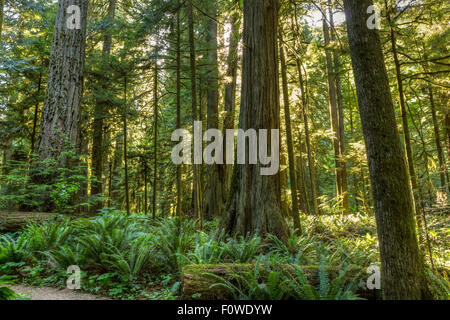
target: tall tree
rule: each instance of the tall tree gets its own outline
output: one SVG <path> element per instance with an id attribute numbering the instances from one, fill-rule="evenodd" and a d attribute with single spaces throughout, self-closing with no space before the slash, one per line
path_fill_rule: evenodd
<path id="1" fill-rule="evenodd" d="M 104 120 L 107 116 L 106 108 L 108 103 L 107 99 L 105 97 L 109 79 L 105 77 L 104 69 L 103 67 L 99 79 L 97 97 L 94 110 L 93 133 L 92 158 L 92 172 L 95 179 L 91 184 L 91 195 L 100 195 L 103 191 L 103 168 L 105 151 L 103 138 L 104 136 Z M 102 56 L 104 65 L 108 65 L 112 42 L 111 25 L 115 17 L 116 0 L 109 0 L 108 7 L 108 11 L 105 20 L 105 25 L 102 29 L 103 35 L 103 47 Z M 99 202 L 92 208 L 94 212 L 101 207 L 101 203 Z"/>
<path id="2" fill-rule="evenodd" d="M 367 28 L 367 8 L 373 4 L 373 0 L 344 0 L 345 13 L 347 22 L 350 49 L 357 90 L 357 94 L 369 165 L 375 209 L 381 259 L 381 284 L 384 299 L 421 299 L 429 296 L 424 271 L 424 263 L 419 250 L 414 219 L 414 204 L 411 191 L 405 154 L 401 145 L 400 136 L 396 125 L 394 108 L 378 30 Z"/>
<path id="3" fill-rule="evenodd" d="M 192 0 L 188 0 L 188 12 L 189 38 L 190 56 L 191 86 L 192 112 L 193 122 L 199 120 L 199 113 L 197 109 L 197 87 L 196 80 L 197 82 L 196 69 L 196 52 L 195 47 L 194 26 L 193 5 Z M 201 229 L 202 225 L 202 215 L 201 211 L 200 190 L 200 181 L 199 168 L 198 164 L 193 163 L 194 179 L 193 184 L 194 186 L 193 191 L 194 213 L 199 220 Z M 195 124 L 193 124 L 194 129 L 195 131 Z"/>
<path id="4" fill-rule="evenodd" d="M 242 76 L 242 86 L 239 128 L 243 130 L 252 129 L 258 130 L 263 129 L 280 129 L 280 120 L 277 41 L 278 17 L 279 0 L 244 0 L 244 33 L 243 37 L 244 45 Z M 224 223 L 225 228 L 228 232 L 243 235 L 258 233 L 262 235 L 269 233 L 276 234 L 280 239 L 287 240 L 287 226 L 282 215 L 280 192 L 280 177 L 279 173 L 269 176 L 260 175 L 261 164 L 244 164 L 238 165 L 234 171 L 233 193 Z M 270 151 L 270 136 L 268 142 Z M 248 159 L 248 149 L 245 157 Z"/>
<path id="5" fill-rule="evenodd" d="M 223 126 L 224 137 L 227 130 L 235 130 L 235 115 L 237 83 L 238 59 L 238 46 L 240 38 L 240 16 L 238 8 L 239 2 L 238 0 L 233 0 L 233 6 L 230 21 L 231 26 L 229 42 L 229 50 L 227 60 L 227 69 L 224 98 L 224 107 L 226 113 Z M 228 194 L 229 192 L 232 174 L 233 170 L 231 165 L 223 165 L 224 187 L 224 193 Z M 227 154 L 226 145 L 224 143 L 224 155 Z"/>
<path id="6" fill-rule="evenodd" d="M 340 137 L 340 122 L 338 110 L 338 105 L 336 85 L 336 71 L 335 67 L 336 59 L 333 61 L 333 53 L 329 47 L 331 42 L 330 35 L 330 28 L 327 21 L 326 8 L 325 3 L 322 1 L 322 6 L 323 16 L 322 20 L 323 28 L 323 33 L 325 49 L 327 75 L 329 100 L 329 108 L 332 138 L 332 143 L 334 152 L 334 156 L 336 180 L 336 187 L 338 200 L 345 213 L 348 213 L 348 198 L 344 198 L 344 192 L 342 175 L 344 173 L 342 169 L 343 165 L 342 162 L 343 156 L 341 153 L 341 148 L 340 143 L 342 139 Z"/>
<path id="7" fill-rule="evenodd" d="M 176 128 L 179 129 L 181 128 L 181 34 L 180 11 L 180 7 L 177 11 L 176 20 L 176 101 L 177 111 Z M 176 170 L 177 170 L 177 178 L 176 182 L 177 190 L 177 197 L 176 214 L 179 218 L 182 214 L 181 207 L 182 184 L 181 177 L 181 166 L 179 165 Z"/>
<path id="8" fill-rule="evenodd" d="M 286 130 L 286 134 L 288 153 L 289 173 L 290 185 L 291 189 L 292 207 L 292 215 L 294 223 L 294 227 L 300 235 L 302 232 L 299 216 L 298 194 L 297 193 L 298 189 L 296 173 L 294 153 L 293 142 L 292 137 L 291 116 L 290 111 L 289 92 L 287 76 L 287 70 L 284 45 L 283 40 L 282 30 L 280 27 L 279 34 L 280 46 L 279 44 L 281 69 L 282 83 L 283 100 Z"/>
<path id="9" fill-rule="evenodd" d="M 83 91 L 83 72 L 85 57 L 86 33 L 88 0 L 59 0 L 54 31 L 46 95 L 41 122 L 40 131 L 37 147 L 37 153 L 41 159 L 53 158 L 58 159 L 67 146 L 66 140 L 70 148 L 78 148 L 80 140 L 80 126 L 81 102 Z M 67 166 L 66 160 L 62 159 L 61 166 Z M 74 6 L 72 11 L 68 10 L 70 6 Z"/>
<path id="10" fill-rule="evenodd" d="M 219 82 L 218 59 L 218 44 L 217 35 L 218 31 L 216 19 L 217 13 L 217 5 L 216 1 L 211 1 L 209 13 L 210 17 L 208 21 L 206 42 L 209 44 L 208 59 L 207 90 L 207 129 L 219 129 Z M 222 184 L 223 178 L 222 164 L 214 164 L 208 165 L 207 172 L 207 187 L 205 217 L 207 219 L 211 219 L 215 217 L 221 216 L 222 207 L 224 202 L 223 186 Z"/>
<path id="11" fill-rule="evenodd" d="M 3 23 L 4 17 L 4 0 L 0 0 L 0 44 L 1 46 L 2 38 Z"/>
<path id="12" fill-rule="evenodd" d="M 154 137 L 154 151 L 153 155 L 154 159 L 153 174 L 153 187 L 152 208 L 152 212 L 153 218 L 156 218 L 157 208 L 157 190 L 158 192 L 157 186 L 158 180 L 157 182 L 158 172 L 158 119 L 159 115 L 158 102 L 159 97 L 158 96 L 158 74 L 159 70 L 158 65 L 158 50 L 156 46 L 155 51 L 154 79 L 153 93 L 154 95 L 153 100 L 154 98 Z"/>

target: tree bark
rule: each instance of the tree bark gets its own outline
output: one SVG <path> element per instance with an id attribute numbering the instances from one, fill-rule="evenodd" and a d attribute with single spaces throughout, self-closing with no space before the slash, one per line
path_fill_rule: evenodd
<path id="1" fill-rule="evenodd" d="M 396 125 L 394 107 L 390 91 L 386 68 L 384 62 L 380 38 L 377 30 L 371 30 L 367 28 L 367 8 L 373 4 L 373 0 L 344 0 L 344 4 L 347 23 L 350 48 L 357 91 L 360 113 L 368 158 L 376 218 L 381 259 L 381 281 L 384 299 L 420 299 L 429 297 L 424 271 L 424 263 L 419 250 L 414 219 L 414 204 L 411 191 L 405 154 L 401 145 L 400 136 Z"/>
<path id="2" fill-rule="evenodd" d="M 207 28 L 208 30 L 206 40 L 209 45 L 208 60 L 209 68 L 207 76 L 207 129 L 219 129 L 219 91 L 219 82 L 218 59 L 217 22 L 215 21 L 217 14 L 217 1 L 211 1 L 210 5 L 212 8 L 210 11 L 210 16 L 215 19 L 209 19 Z M 224 196 L 222 188 L 223 175 L 222 166 L 221 164 L 213 164 L 207 166 L 207 175 L 208 179 L 207 184 L 206 198 L 205 219 L 211 220 L 222 215 L 222 207 L 224 203 Z"/>
<path id="3" fill-rule="evenodd" d="M 328 86 L 329 100 L 329 108 L 332 137 L 332 142 L 334 153 L 334 158 L 335 166 L 337 198 L 340 206 L 344 209 L 343 204 L 342 170 L 341 159 L 342 159 L 339 135 L 339 121 L 337 99 L 335 70 L 333 62 L 333 58 L 331 50 L 328 48 L 330 44 L 330 33 L 328 24 L 326 20 L 326 9 L 324 4 L 322 1 L 322 10 L 324 15 L 322 19 L 323 25 L 323 33 L 325 49 Z"/>
<path id="4" fill-rule="evenodd" d="M 189 36 L 190 57 L 191 79 L 191 88 L 192 110 L 192 116 L 195 123 L 199 118 L 199 114 L 197 108 L 197 87 L 196 80 L 197 82 L 196 69 L 196 56 L 195 47 L 194 28 L 193 7 L 192 0 L 188 0 L 188 14 Z M 202 228 L 202 218 L 200 196 L 199 171 L 198 165 L 194 163 L 193 166 L 194 180 L 193 182 L 194 186 L 193 191 L 194 213 L 197 217 L 200 224 L 200 228 Z"/>
<path id="5" fill-rule="evenodd" d="M 225 101 L 224 101 L 226 113 L 223 126 L 223 132 L 225 137 L 226 130 L 235 130 L 235 115 L 236 99 L 237 83 L 238 59 L 238 46 L 240 38 L 239 23 L 240 16 L 236 8 L 231 17 L 231 30 L 229 42 L 229 51 L 227 59 L 227 70 L 225 88 Z M 225 164 L 223 167 L 224 183 L 223 189 L 225 194 L 228 195 L 230 191 L 230 187 L 233 169 L 233 166 Z M 228 154 L 224 143 L 224 155 Z M 235 0 L 235 6 L 239 6 L 238 0 Z"/>
<path id="6" fill-rule="evenodd" d="M 425 217 L 424 212 L 421 207 L 422 197 L 420 193 L 418 182 L 415 170 L 412 150 L 411 145 L 411 140 L 408 122 L 402 77 L 400 63 L 398 56 L 397 50 L 396 35 L 392 23 L 390 13 L 390 9 L 387 4 L 385 1 L 387 13 L 386 15 L 390 28 L 390 38 L 396 73 L 396 77 L 398 89 L 399 100 L 401 111 L 402 123 L 406 152 L 406 156 L 413 193 L 418 229 L 419 227 L 419 239 L 421 244 L 425 243 L 422 234 L 427 230 L 424 230 Z"/>
<path id="7" fill-rule="evenodd" d="M 338 121 L 338 135 L 339 147 L 340 155 L 339 153 L 340 175 L 340 187 L 341 191 L 340 197 L 342 202 L 342 206 L 345 214 L 350 214 L 349 205 L 348 191 L 347 172 L 345 156 L 346 152 L 345 141 L 345 131 L 343 103 L 341 84 L 340 69 L 340 64 L 338 54 L 336 50 L 333 50 L 333 59 L 335 79 L 337 99 Z M 331 33 L 331 40 L 334 42 L 336 39 L 334 24 L 334 19 L 332 10 L 331 1 L 329 0 L 329 13 L 330 25 L 333 30 Z"/>
<path id="8" fill-rule="evenodd" d="M 300 223 L 299 215 L 298 196 L 297 192 L 298 188 L 297 184 L 295 164 L 294 151 L 292 139 L 292 134 L 291 121 L 289 99 L 289 90 L 288 86 L 286 61 L 283 40 L 282 30 L 280 28 L 279 32 L 279 36 L 280 46 L 279 44 L 280 56 L 282 83 L 283 99 L 285 119 L 286 133 L 287 144 L 288 152 L 289 174 L 290 184 L 292 203 L 292 212 L 291 212 L 294 224 L 294 227 L 300 235 L 302 233 L 302 229 Z"/>
<path id="9" fill-rule="evenodd" d="M 4 0 L 0 0 L 0 46 L 1 48 L 2 38 L 3 23 L 4 17 Z"/>
<path id="10" fill-rule="evenodd" d="M 176 24 L 177 33 L 176 46 L 177 53 L 176 64 L 177 64 L 176 69 L 176 91 L 177 89 L 176 97 L 177 113 L 176 128 L 179 129 L 181 128 L 181 37 L 180 14 L 180 8 L 177 13 Z M 176 167 L 177 173 L 177 180 L 176 184 L 177 188 L 177 199 L 176 216 L 180 218 L 182 214 L 181 201 L 182 190 L 181 171 L 181 165 Z"/>
<path id="11" fill-rule="evenodd" d="M 126 209 L 127 215 L 130 215 L 130 209 L 129 188 L 128 165 L 128 152 L 127 125 L 128 110 L 127 105 L 127 74 L 124 77 L 124 89 L 123 122 L 123 151 L 124 165 L 125 187 L 125 193 Z"/>
<path id="12" fill-rule="evenodd" d="M 278 0 L 244 0 L 244 44 L 241 105 L 239 128 L 243 130 L 252 129 L 256 130 L 265 129 L 280 129 L 280 120 L 277 43 L 278 8 L 279 4 Z M 234 190 L 229 209 L 225 218 L 225 229 L 230 233 L 244 235 L 257 233 L 263 236 L 270 232 L 285 241 L 288 236 L 287 226 L 282 216 L 280 193 L 280 177 L 279 173 L 269 176 L 260 175 L 261 164 L 244 164 L 237 165 Z M 270 150 L 270 141 L 267 149 Z M 269 135 L 268 141 L 272 140 Z M 248 149 L 246 155 L 248 160 Z"/>
<path id="13" fill-rule="evenodd" d="M 157 190 L 158 192 L 157 186 L 158 180 L 157 182 L 158 173 L 157 175 L 158 167 L 158 163 L 157 159 L 158 155 L 158 119 L 159 115 L 158 104 L 158 71 L 159 73 L 158 64 L 158 51 L 159 50 L 155 49 L 155 55 L 154 78 L 154 88 L 153 86 L 154 94 L 154 142 L 154 151 L 153 158 L 154 162 L 153 171 L 153 186 L 152 209 L 152 216 L 154 220 L 157 215 Z"/>
<path id="14" fill-rule="evenodd" d="M 315 168 L 315 162 L 313 156 L 310 136 L 308 118 L 308 109 L 307 88 L 303 77 L 302 68 L 302 62 L 298 56 L 296 56 L 296 63 L 299 80 L 300 90 L 301 90 L 302 112 L 303 120 L 305 132 L 305 137 L 307 150 L 308 166 L 309 175 L 311 186 L 313 211 L 315 215 L 319 215 L 318 197 L 318 193 L 316 181 Z M 296 8 L 295 4 L 295 10 L 292 28 L 295 33 L 299 36 L 299 26 L 298 22 Z M 296 37 L 295 41 L 297 45 L 302 45 L 298 43 L 297 38 Z"/>
<path id="15" fill-rule="evenodd" d="M 59 159 L 63 151 L 79 147 L 80 137 L 80 125 L 81 103 L 83 92 L 83 71 L 85 59 L 86 33 L 88 0 L 59 0 L 54 32 L 46 94 L 41 122 L 40 131 L 37 147 L 37 153 L 41 160 L 49 158 L 58 159 L 63 167 L 67 167 L 67 158 Z M 70 5 L 77 5 L 80 9 L 80 29 L 67 29 L 67 20 L 72 16 L 66 12 Z"/>
<path id="16" fill-rule="evenodd" d="M 108 103 L 105 98 L 101 98 L 99 97 L 104 96 L 108 86 L 109 79 L 103 73 L 99 78 L 97 97 L 94 110 L 93 133 L 92 158 L 92 174 L 96 180 L 91 182 L 91 195 L 101 195 L 103 192 L 103 172 L 104 156 L 105 152 L 103 134 L 104 136 L 104 120 L 107 115 L 106 108 Z M 116 4 L 116 0 L 109 0 L 108 10 L 106 20 L 107 25 L 101 30 L 104 33 L 102 59 L 103 58 L 102 64 L 107 63 L 110 55 L 112 40 L 112 36 L 110 30 L 110 25 L 114 20 Z M 94 212 L 101 208 L 102 204 L 99 202 L 93 205 L 92 210 Z"/>
<path id="17" fill-rule="evenodd" d="M 446 176 L 445 178 L 446 170 L 446 166 L 444 158 L 444 154 L 442 148 L 440 134 L 439 124 L 437 119 L 436 110 L 434 99 L 433 90 L 430 85 L 428 88 L 429 97 L 430 101 L 430 105 L 434 130 L 436 147 L 437 151 L 440 171 L 441 187 L 441 192 L 446 192 Z"/>

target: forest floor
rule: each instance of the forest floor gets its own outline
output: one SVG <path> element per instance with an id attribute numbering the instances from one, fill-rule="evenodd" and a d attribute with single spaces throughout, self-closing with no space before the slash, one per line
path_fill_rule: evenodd
<path id="1" fill-rule="evenodd" d="M 103 297 L 85 293 L 81 293 L 73 290 L 65 289 L 60 290 L 56 288 L 44 287 L 40 288 L 20 285 L 15 285 L 10 288 L 17 293 L 22 295 L 26 298 L 33 300 L 111 300 L 111 299 Z"/>

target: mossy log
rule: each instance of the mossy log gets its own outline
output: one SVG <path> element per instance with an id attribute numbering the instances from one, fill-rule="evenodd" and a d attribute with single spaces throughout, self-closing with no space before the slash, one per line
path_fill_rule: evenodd
<path id="1" fill-rule="evenodd" d="M 184 267 L 182 272 L 183 280 L 183 284 L 182 299 L 189 300 L 224 300 L 233 299 L 229 291 L 219 286 L 210 287 L 214 284 L 219 282 L 218 277 L 231 281 L 233 278 L 233 274 L 240 274 L 244 275 L 248 272 L 252 272 L 255 266 L 251 264 L 218 264 L 214 265 L 188 265 Z M 301 268 L 312 285 L 317 285 L 317 278 L 318 266 L 306 266 Z M 357 292 L 360 297 L 367 299 L 376 299 L 377 293 L 373 290 L 364 290 L 362 289 Z M 362 273 L 362 269 L 356 269 L 349 274 L 349 281 L 360 277 Z M 331 280 L 337 276 L 338 272 L 338 268 L 329 268 L 328 271 Z M 282 268 L 289 272 L 295 273 L 293 266 L 283 264 Z"/>
<path id="2" fill-rule="evenodd" d="M 13 232 L 19 230 L 29 222 L 41 222 L 49 220 L 54 214 L 50 213 L 23 212 L 0 212 L 0 232 Z"/>

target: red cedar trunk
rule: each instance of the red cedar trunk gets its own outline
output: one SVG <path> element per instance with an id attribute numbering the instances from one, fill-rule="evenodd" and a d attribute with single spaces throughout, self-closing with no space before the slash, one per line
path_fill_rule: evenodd
<path id="1" fill-rule="evenodd" d="M 83 72 L 85 56 L 87 13 L 88 0 L 59 0 L 56 21 L 53 38 L 46 95 L 41 122 L 40 131 L 37 147 L 37 153 L 41 160 L 49 158 L 58 159 L 62 152 L 70 148 L 79 148 L 80 136 L 80 126 L 81 104 L 83 92 Z M 69 5 L 77 5 L 80 9 L 80 29 L 67 29 L 67 20 L 73 15 L 66 13 Z M 65 167 L 67 165 L 66 160 L 62 158 L 61 165 Z M 68 145 L 64 143 L 67 139 Z"/>
<path id="2" fill-rule="evenodd" d="M 242 80 L 241 109 L 239 127 L 245 131 L 251 128 L 256 130 L 265 129 L 280 129 L 280 120 L 277 41 L 278 9 L 279 4 L 278 0 L 244 0 L 244 46 Z M 280 173 L 270 176 L 263 176 L 260 171 L 261 165 L 253 165 L 245 164 L 237 166 L 235 173 L 234 182 L 235 193 L 230 202 L 230 206 L 225 219 L 225 227 L 229 232 L 242 235 L 250 233 L 264 235 L 271 232 L 281 239 L 286 240 L 288 235 L 287 225 L 282 216 L 280 193 Z"/>

